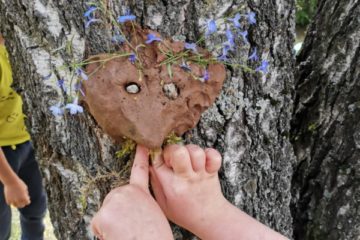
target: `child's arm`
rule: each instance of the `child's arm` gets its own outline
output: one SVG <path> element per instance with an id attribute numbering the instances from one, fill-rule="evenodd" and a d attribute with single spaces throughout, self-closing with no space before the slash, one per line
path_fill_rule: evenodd
<path id="1" fill-rule="evenodd" d="M 0 148 L 0 181 L 4 186 L 4 192 L 6 203 L 10 205 L 13 205 L 18 208 L 21 208 L 29 204 L 30 204 L 30 199 L 27 187 L 25 183 L 17 176 L 8 163 L 1 147 Z"/>
<path id="2" fill-rule="evenodd" d="M 0 181 L 4 186 L 4 192 L 6 203 L 10 205 L 13 205 L 18 208 L 21 208 L 29 204 L 30 204 L 30 199 L 26 184 L 19 178 L 9 165 L 1 147 L 0 148 Z M 0 33 L 0 46 L 4 45 L 5 41 Z M 15 162 L 18 159 L 14 159 Z M 1 75 L 0 76 L 0 82 L 1 80 Z M 1 74 L 1 70 L 0 73 Z"/>

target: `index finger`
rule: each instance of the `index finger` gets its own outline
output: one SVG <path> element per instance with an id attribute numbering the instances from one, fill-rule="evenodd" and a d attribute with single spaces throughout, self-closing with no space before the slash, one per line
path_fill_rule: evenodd
<path id="1" fill-rule="evenodd" d="M 130 183 L 138 186 L 143 189 L 143 190 L 148 191 L 149 179 L 149 151 L 146 147 L 139 145 L 137 145 L 137 147 L 134 162 L 131 170 Z"/>

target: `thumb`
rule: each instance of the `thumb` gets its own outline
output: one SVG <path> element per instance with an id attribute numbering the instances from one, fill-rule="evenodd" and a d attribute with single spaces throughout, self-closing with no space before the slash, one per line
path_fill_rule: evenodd
<path id="1" fill-rule="evenodd" d="M 149 151 L 146 147 L 139 145 L 137 145 L 137 147 L 134 162 L 131 170 L 130 183 L 131 184 L 139 186 L 139 187 L 147 192 L 150 190 L 148 189 L 149 183 Z"/>
<path id="2" fill-rule="evenodd" d="M 153 176 L 157 178 L 159 183 L 165 188 L 166 188 L 166 184 L 164 183 L 169 183 L 169 182 L 173 176 L 173 174 L 172 170 L 168 167 L 167 166 L 164 161 L 162 152 L 156 152 L 153 157 L 152 160 L 152 165 L 151 172 Z"/>

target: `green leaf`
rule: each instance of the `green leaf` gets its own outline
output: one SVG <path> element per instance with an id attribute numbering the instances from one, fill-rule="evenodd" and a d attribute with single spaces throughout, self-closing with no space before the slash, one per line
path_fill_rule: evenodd
<path id="1" fill-rule="evenodd" d="M 170 78 L 172 79 L 173 77 L 172 69 L 171 66 L 172 66 L 169 62 L 167 65 L 167 70 Z"/>

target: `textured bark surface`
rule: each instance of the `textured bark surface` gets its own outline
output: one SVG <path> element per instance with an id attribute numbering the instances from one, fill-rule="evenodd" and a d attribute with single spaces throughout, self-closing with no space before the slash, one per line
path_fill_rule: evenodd
<path id="1" fill-rule="evenodd" d="M 292 135 L 294 139 L 294 148 L 298 161 L 293 180 L 294 187 L 293 191 L 294 199 L 292 206 L 295 226 L 294 231 L 296 239 L 360 239 L 360 74 L 360 0 L 343 0 L 327 1 L 323 0 L 318 3 L 318 11 L 306 37 L 303 48 L 297 60 L 295 113 L 292 128 Z"/>
<path id="2" fill-rule="evenodd" d="M 215 104 L 203 115 L 198 127 L 185 136 L 187 142 L 217 148 L 223 155 L 224 159 L 221 171 L 222 186 L 227 198 L 237 206 L 264 223 L 288 236 L 292 236 L 292 219 L 290 210 L 292 169 L 295 159 L 289 137 L 292 108 L 291 94 L 293 85 L 293 62 L 292 51 L 294 27 L 294 0 L 237 1 L 227 0 L 211 1 L 171 0 L 155 1 L 135 0 L 126 2 L 108 0 L 109 5 L 118 13 L 129 6 L 138 17 L 138 22 L 160 32 L 165 36 L 182 35 L 193 41 L 197 39 L 202 25 L 209 18 L 217 18 L 223 16 L 233 7 L 242 6 L 257 13 L 257 26 L 249 29 L 249 40 L 252 48 L 257 46 L 262 58 L 270 61 L 270 72 L 266 78 L 245 73 L 237 69 L 228 69 L 228 76 L 220 96 Z M 64 96 L 57 90 L 55 81 L 44 81 L 43 77 L 48 75 L 52 67 L 58 67 L 74 59 L 81 60 L 84 56 L 111 51 L 107 46 L 111 35 L 102 26 L 95 26 L 85 33 L 82 16 L 85 9 L 83 1 L 21 0 L 0 0 L 0 28 L 8 40 L 7 45 L 10 51 L 15 80 L 24 98 L 28 122 L 37 150 L 37 155 L 42 163 L 50 205 L 50 212 L 58 239 L 81 239 L 90 238 L 90 233 L 87 227 L 92 214 L 96 211 L 102 199 L 117 178 L 126 179 L 130 162 L 125 159 L 116 159 L 114 154 L 118 147 L 97 126 L 87 113 L 73 117 L 69 115 L 54 119 L 48 108 Z M 175 229 L 174 233 L 177 239 L 189 239 L 192 235 Z M 69 53 L 63 50 L 52 51 L 65 46 L 67 42 L 72 42 L 73 51 Z M 250 51 L 250 47 L 236 53 L 238 59 L 247 57 Z M 60 77 L 69 77 L 69 72 L 62 70 L 56 74 Z M 212 43 L 221 43 L 221 39 L 214 39 Z"/>

